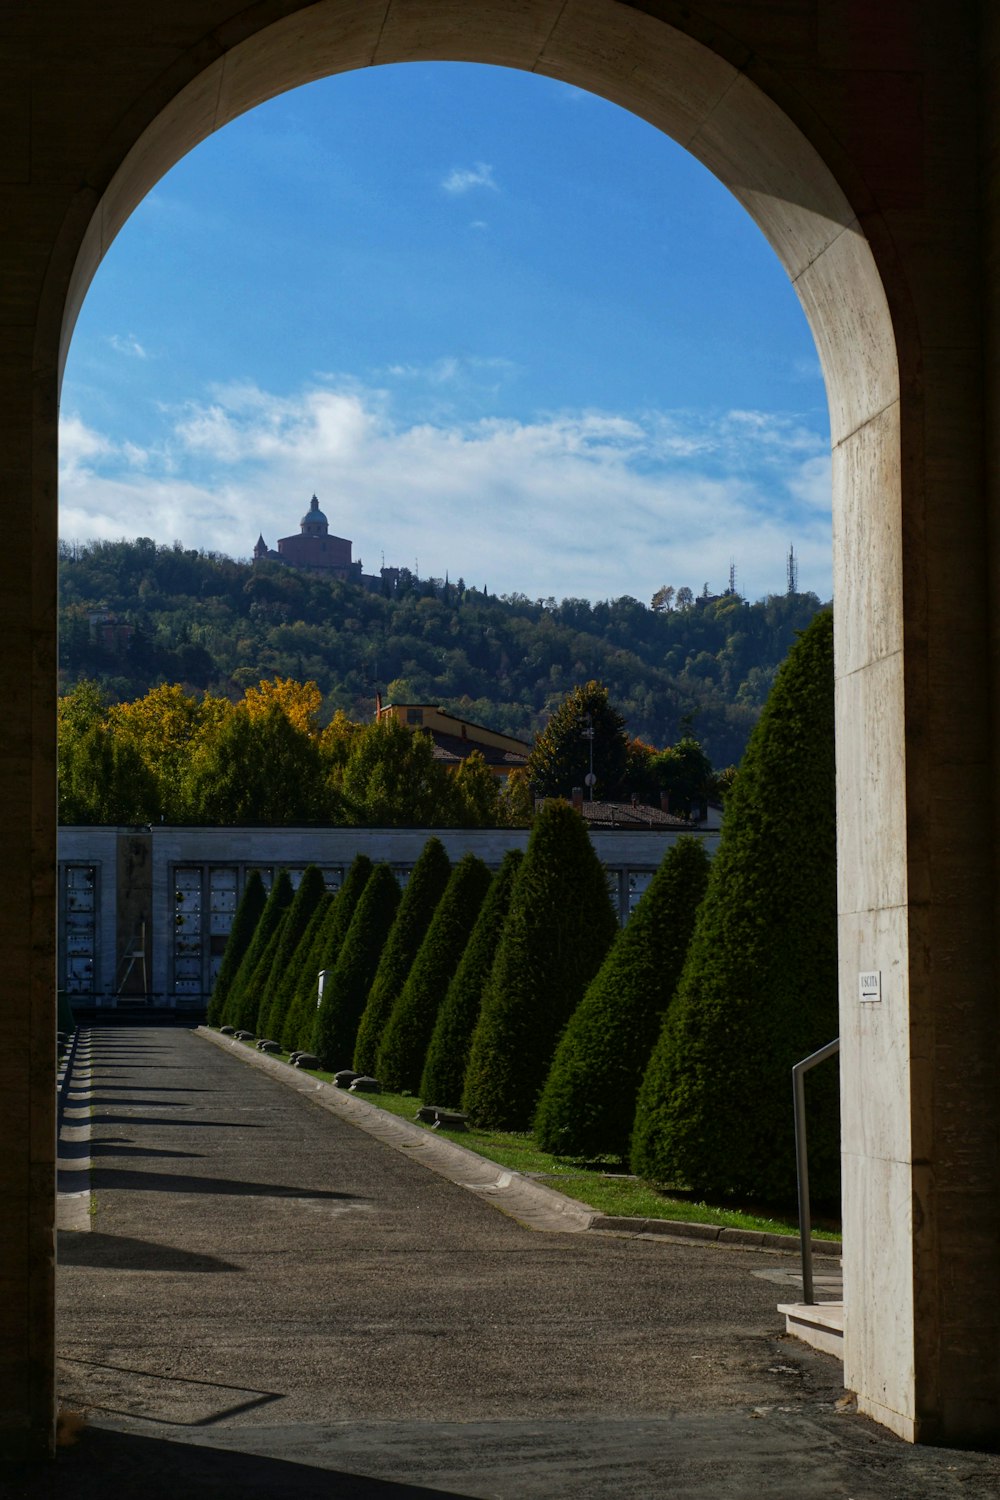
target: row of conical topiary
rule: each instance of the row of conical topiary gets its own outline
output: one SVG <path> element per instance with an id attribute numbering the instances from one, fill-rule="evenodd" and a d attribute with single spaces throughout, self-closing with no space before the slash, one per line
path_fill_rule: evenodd
<path id="1" fill-rule="evenodd" d="M 294 895 L 283 873 L 265 902 L 258 878 L 247 881 L 208 1017 L 314 1052 L 324 1068 L 374 1073 L 385 1088 L 467 1111 L 475 1123 L 496 1129 L 533 1130 L 544 1149 L 572 1157 L 619 1156 L 651 1180 L 782 1200 L 795 1185 L 789 1068 L 837 1032 L 831 618 L 824 614 L 805 632 L 782 669 L 731 794 L 721 846 L 711 868 L 699 841 L 681 838 L 668 852 L 627 926 L 619 932 L 604 875 L 582 819 L 566 802 L 548 802 L 536 819 L 526 854 L 509 853 L 494 876 L 470 853 L 452 868 L 440 840 L 430 838 L 402 893 L 391 869 L 358 856 L 337 896 L 326 895 L 318 869 L 309 868 Z M 835 1080 L 829 1076 L 813 1089 L 812 1173 L 818 1196 L 836 1196 L 838 1168 Z M 317 972 L 324 971 L 322 997 L 317 1005 Z"/>

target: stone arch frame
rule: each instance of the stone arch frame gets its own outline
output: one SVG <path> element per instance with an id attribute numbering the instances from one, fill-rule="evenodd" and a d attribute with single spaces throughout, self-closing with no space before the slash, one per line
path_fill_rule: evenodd
<path id="1" fill-rule="evenodd" d="M 769 240 L 796 289 L 817 343 L 827 385 L 834 464 L 838 677 L 841 718 L 862 714 L 870 690 L 855 679 L 875 645 L 879 652 L 879 699 L 891 740 L 879 751 L 894 762 L 877 779 L 898 793 L 891 813 L 863 803 L 849 769 L 839 810 L 841 861 L 849 866 L 858 854 L 857 819 L 904 820 L 899 729 L 902 717 L 900 590 L 889 593 L 874 644 L 857 618 L 866 601 L 851 592 L 875 554 L 883 576 L 900 577 L 901 544 L 899 479 L 898 374 L 893 327 L 874 257 L 857 216 L 832 173 L 794 124 L 745 73 L 698 42 L 641 13 L 623 16 L 613 3 L 592 0 L 584 6 L 540 5 L 529 27 L 518 6 L 494 6 L 488 38 L 460 43 L 459 58 L 525 69 L 605 95 L 684 145 L 731 189 Z M 227 122 L 286 89 L 359 66 L 456 56 L 450 19 L 422 16 L 417 28 L 382 23 L 381 6 L 369 5 L 367 23 L 354 5 L 354 26 L 345 35 L 343 3 L 327 0 L 270 27 L 224 54 L 175 96 L 132 147 L 97 205 L 77 260 L 67 298 L 60 352 L 63 361 L 76 313 L 100 259 L 135 207 L 179 157 Z M 875 494 L 858 492 L 858 470 L 879 463 L 879 526 L 870 524 Z M 857 1065 L 847 1035 L 841 1060 L 848 1122 L 859 1103 L 848 1082 Z M 880 957 L 885 968 L 905 970 L 905 936 L 890 958 Z"/>
<path id="2" fill-rule="evenodd" d="M 934 695 L 957 653 L 942 646 L 944 624 L 933 620 L 933 593 L 949 570 L 931 551 L 944 536 L 941 508 L 927 505 L 933 462 L 951 462 L 973 543 L 985 544 L 985 512 L 968 493 L 982 474 L 957 462 L 940 420 L 927 422 L 929 386 L 940 409 L 970 380 L 969 308 L 982 312 L 985 299 L 974 294 L 936 312 L 933 295 L 949 278 L 920 264 L 919 234 L 949 195 L 911 119 L 904 122 L 905 151 L 866 151 L 866 133 L 891 120 L 892 98 L 879 111 L 858 84 L 867 111 L 864 129 L 851 135 L 852 92 L 825 93 L 807 41 L 777 39 L 767 4 L 746 0 L 736 21 L 724 3 L 637 5 L 616 0 L 481 0 L 458 11 L 446 0 L 268 0 L 228 22 L 213 0 L 198 0 L 206 25 L 200 39 L 129 96 L 53 234 L 34 337 L 33 382 L 35 557 L 54 539 L 54 443 L 58 375 L 80 303 L 100 258 L 134 205 L 183 153 L 228 120 L 286 88 L 341 71 L 390 61 L 462 59 L 535 70 L 602 94 L 645 118 L 693 152 L 735 193 L 767 236 L 795 285 L 816 339 L 828 387 L 834 466 L 845 1260 L 848 1307 L 846 1379 L 865 1409 L 909 1439 L 995 1440 L 1000 1409 L 995 1315 L 961 1306 L 962 1284 L 945 1285 L 943 1207 L 960 1208 L 978 1271 L 997 1272 L 997 1213 L 976 1200 L 976 1172 L 996 1178 L 996 1106 L 940 1043 L 939 1026 L 961 1010 L 959 987 L 946 976 L 957 939 L 943 940 L 956 915 L 972 950 L 973 979 L 983 988 L 993 985 L 992 881 L 980 897 L 935 886 L 934 860 L 970 861 L 985 874 L 983 845 L 989 817 L 957 819 L 950 838 L 940 828 L 933 783 L 942 766 L 959 764 L 982 793 L 993 744 L 979 712 L 974 754 L 950 757 Z M 853 77 L 874 66 L 872 45 L 901 49 L 931 35 L 931 4 L 891 0 L 888 28 L 871 38 L 858 35 Z M 51 1273 L 31 1284 L 32 1423 L 51 1372 L 42 1347 L 51 1327 Z M 962 1056 L 996 1055 L 997 1023 L 981 999 Z M 862 967 L 883 973 L 883 1006 L 858 1008 L 855 976 Z M 898 163 L 937 172 L 929 210 L 915 180 L 888 181 Z M 956 309 L 962 319 L 951 370 L 943 369 L 941 322 Z M 977 571 L 967 592 L 974 629 L 984 627 L 986 581 Z M 47 971 L 35 961 L 36 1037 L 45 1037 Z M 44 776 L 52 745 L 36 704 L 34 768 Z M 32 934 L 34 960 L 52 936 L 44 900 Z M 819 27 L 843 20 L 838 0 L 814 0 Z M 30 867 L 45 898 L 45 839 Z M 956 1132 L 944 1117 L 958 1105 L 968 1114 Z M 982 437 L 974 417 L 962 423 L 964 439 Z M 949 53 L 951 101 L 961 70 Z M 915 71 L 930 81 L 935 65 L 923 59 Z M 990 672 L 978 659 L 975 678 L 981 688 Z M 44 648 L 32 665 L 45 672 Z"/>

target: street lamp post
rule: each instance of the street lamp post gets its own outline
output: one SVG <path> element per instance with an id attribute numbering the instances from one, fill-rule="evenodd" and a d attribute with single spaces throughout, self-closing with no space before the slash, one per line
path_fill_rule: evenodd
<path id="1" fill-rule="evenodd" d="M 589 741 L 589 772 L 584 779 L 589 791 L 590 802 L 593 802 L 596 779 L 593 768 L 593 744 L 595 733 L 592 720 L 592 714 L 588 711 L 584 716 L 587 727 L 582 732 L 583 737 Z"/>

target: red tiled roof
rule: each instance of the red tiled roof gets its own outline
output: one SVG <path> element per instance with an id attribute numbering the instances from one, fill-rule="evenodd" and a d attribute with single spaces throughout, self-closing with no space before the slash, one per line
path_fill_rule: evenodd
<path id="1" fill-rule="evenodd" d="M 585 798 L 580 809 L 587 823 L 611 827 L 636 828 L 691 829 L 699 826 L 684 818 L 650 805 L 627 802 L 591 801 Z"/>
<path id="2" fill-rule="evenodd" d="M 510 770 L 527 765 L 527 755 L 504 750 L 469 739 L 445 734 L 430 727 L 424 727 L 423 733 L 428 733 L 432 736 L 434 758 L 447 764 L 456 764 L 465 759 L 473 751 L 478 751 L 489 766 L 500 766 Z"/>

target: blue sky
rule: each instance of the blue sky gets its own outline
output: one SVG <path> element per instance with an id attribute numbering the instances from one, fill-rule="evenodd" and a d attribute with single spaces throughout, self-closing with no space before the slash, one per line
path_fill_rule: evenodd
<path id="1" fill-rule="evenodd" d="M 246 557 L 261 530 L 269 544 L 293 531 L 315 490 L 336 534 L 351 538 L 367 569 L 384 561 L 528 596 L 649 597 L 663 583 L 721 590 L 735 561 L 738 587 L 751 598 L 784 589 L 788 545 L 800 558 L 800 586 L 830 596 L 829 444 L 825 394 L 812 339 L 790 283 L 761 235 L 737 203 L 689 154 L 644 123 L 603 100 L 545 79 L 496 68 L 424 63 L 372 69 L 326 80 L 272 101 L 206 140 L 157 185 L 120 234 L 96 276 L 74 334 L 62 396 L 61 535 L 75 539 L 143 535 Z"/>

